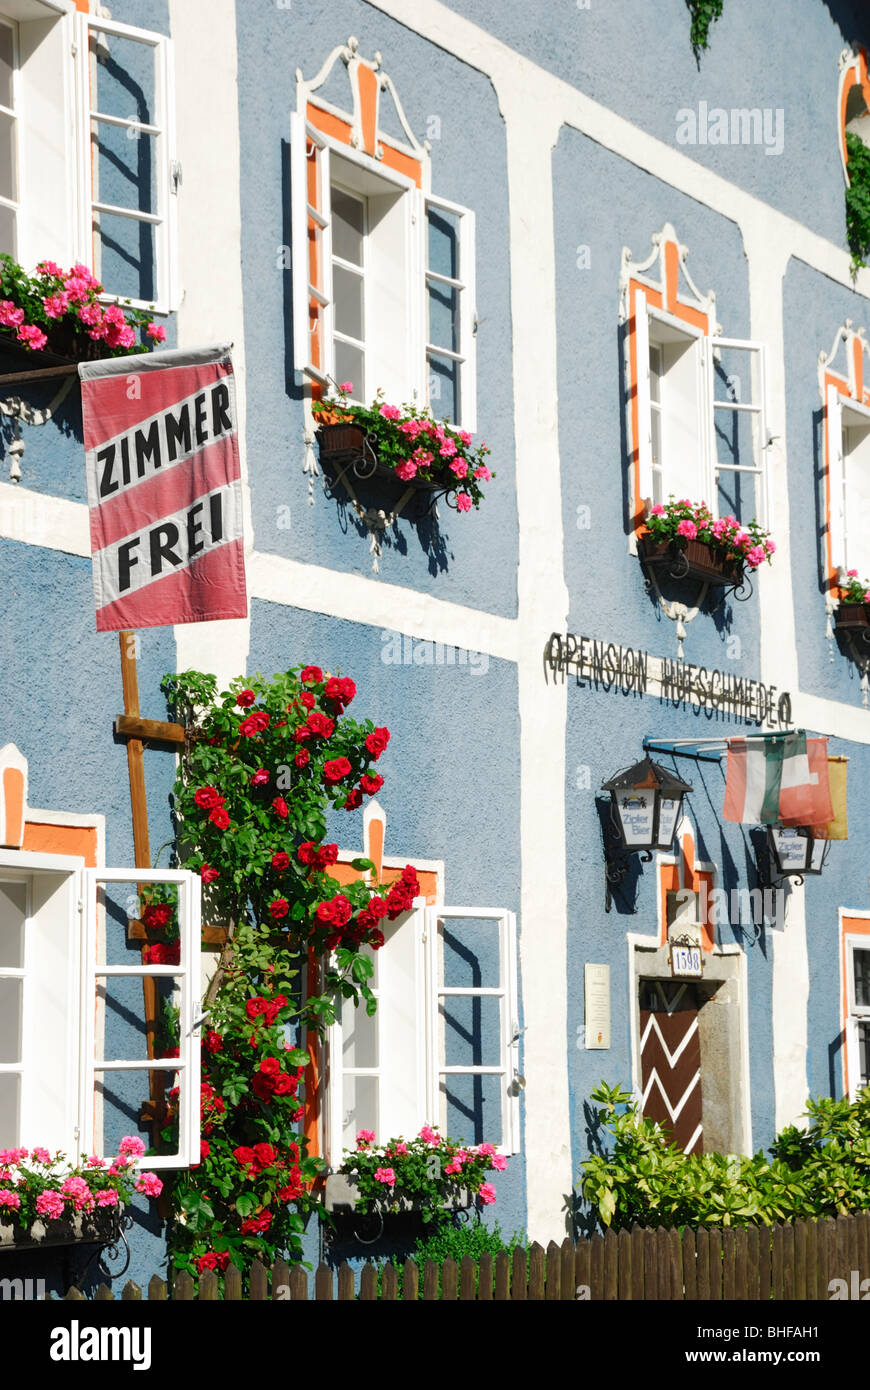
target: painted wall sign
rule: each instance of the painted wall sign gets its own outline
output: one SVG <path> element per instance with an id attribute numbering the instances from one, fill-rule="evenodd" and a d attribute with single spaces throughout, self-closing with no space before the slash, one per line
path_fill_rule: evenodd
<path id="1" fill-rule="evenodd" d="M 610 1048 L 610 966 L 606 964 L 596 964 L 586 963 L 584 967 L 584 995 L 585 1045 L 587 1049 L 605 1050 Z"/>
<path id="2" fill-rule="evenodd" d="M 734 718 L 759 725 L 790 727 L 792 723 L 792 704 L 789 692 L 779 692 L 776 686 L 737 676 L 730 672 L 699 666 L 680 660 L 656 657 L 647 652 L 570 633 L 554 633 L 548 639 L 544 654 L 545 672 L 564 678 L 573 671 L 577 684 L 626 694 L 634 692 L 642 696 L 648 694 L 650 685 L 657 686 L 660 700 L 676 707 L 690 707 L 698 712 L 703 708 L 721 711 Z"/>

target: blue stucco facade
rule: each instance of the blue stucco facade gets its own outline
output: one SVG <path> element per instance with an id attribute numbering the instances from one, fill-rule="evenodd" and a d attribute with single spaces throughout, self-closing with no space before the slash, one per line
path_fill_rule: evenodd
<path id="1" fill-rule="evenodd" d="M 415 22 L 413 4 L 337 0 L 327 7 L 238 2 L 219 35 L 236 47 L 225 103 L 238 148 L 207 152 L 192 125 L 179 118 L 177 150 L 190 175 L 199 159 L 239 171 L 220 193 L 240 232 L 214 228 L 215 265 L 232 276 L 239 315 L 227 297 L 227 333 L 243 360 L 245 485 L 249 490 L 249 620 L 226 644 L 250 675 L 313 663 L 356 680 L 354 716 L 391 729 L 383 792 L 388 854 L 443 864 L 443 903 L 517 914 L 520 1142 L 482 1219 L 548 1241 L 580 1228 L 586 1215 L 573 1190 L 590 1147 L 589 1094 L 601 1080 L 637 1088 L 638 954 L 660 946 L 661 862 L 636 863 L 606 912 L 600 784 L 642 756 L 643 741 L 743 737 L 759 725 L 699 700 L 670 700 L 652 676 L 644 690 L 548 670 L 541 657 L 554 630 L 674 661 L 677 637 L 636 556 L 631 526 L 632 446 L 620 280 L 625 247 L 639 264 L 666 223 L 672 225 L 698 292 L 712 291 L 723 336 L 754 341 L 781 304 L 782 342 L 770 341 L 769 409 L 780 511 L 772 516 L 779 588 L 764 576 L 747 602 L 712 594 L 687 624 L 685 661 L 790 692 L 794 722 L 849 759 L 849 841 L 832 845 L 823 874 L 786 891 L 784 919 L 720 923 L 706 973 L 740 981 L 730 1044 L 740 1052 L 749 1087 L 735 1079 L 753 1152 L 767 1147 L 808 1096 L 842 1096 L 845 1083 L 841 913 L 870 907 L 870 714 L 862 706 L 861 669 L 844 643 L 826 640 L 825 461 L 818 361 L 846 320 L 867 324 L 870 271 L 850 279 L 836 125 L 838 54 L 870 33 L 854 7 L 817 0 L 728 0 L 699 64 L 691 52 L 684 0 L 497 5 L 490 0 L 444 0 L 436 33 Z M 479 511 L 421 522 L 402 515 L 386 532 L 376 575 L 366 527 L 304 467 L 312 385 L 294 359 L 292 229 L 290 122 L 297 66 L 308 80 L 351 34 L 365 56 L 380 52 L 413 132 L 430 141 L 431 191 L 474 214 L 477 432 L 490 445 L 495 478 Z M 105 865 L 134 862 L 125 744 L 112 730 L 122 706 L 117 636 L 94 631 L 80 396 L 76 385 L 46 426 L 23 425 L 22 479 L 0 496 L 0 581 L 6 600 L 0 636 L 0 745 L 13 742 L 29 760 L 29 806 L 105 817 Z M 693 786 L 688 813 L 696 854 L 727 893 L 759 887 L 751 828 L 722 819 L 726 764 L 661 757 Z M 677 113 L 701 104 L 782 112 L 783 149 L 679 142 Z M 152 627 L 139 633 L 138 678 L 142 714 L 165 719 L 161 676 L 184 665 L 185 633 Z M 202 318 L 184 295 L 186 266 L 199 265 L 209 227 L 189 211 L 179 251 L 181 293 L 165 320 L 168 345 L 196 343 Z M 151 851 L 172 840 L 173 756 L 149 749 L 146 770 Z M 143 151 L 119 145 L 101 152 L 100 196 L 119 204 L 154 173 Z M 197 58 L 175 34 L 170 0 L 118 0 L 112 19 L 173 38 L 178 79 Z M 141 1284 L 165 1268 L 165 1237 L 154 1207 L 136 1206 L 130 1275 Z M 585 964 L 610 966 L 610 1048 L 586 1048 Z M 448 1109 L 450 1132 L 479 1143 L 500 1103 L 489 1077 Z M 107 243 L 102 267 L 108 290 L 148 285 L 147 247 Z M 446 1062 L 461 1060 L 458 1038 L 478 1033 L 484 1060 L 499 1057 L 499 1017 L 456 1005 Z M 752 279 L 763 216 L 793 245 L 782 278 Z M 105 1027 L 110 1048 L 137 1047 L 135 1000 L 120 990 Z M 454 985 L 496 968 L 495 957 L 473 953 L 457 928 Z M 522 153 L 532 147 L 552 193 L 545 214 L 529 204 Z M 144 76 L 115 70 L 107 114 L 125 117 Z M 328 832 L 345 850 L 361 848 L 361 815 L 334 814 Z M 341 61 L 321 94 L 351 117 Z M 62 1285 L 68 1268 L 32 1255 L 20 1267 Z M 118 1081 L 117 1112 L 136 1122 L 136 1079 Z M 312 1265 L 331 1250 L 313 1219 L 303 1241 Z M 778 637 L 777 604 L 794 616 L 794 649 Z M 44 408 L 56 389 L 45 381 L 26 386 L 29 403 Z M 545 377 L 533 353 L 539 340 L 552 347 L 555 377 Z M 225 640 L 216 626 L 205 653 L 223 670 Z M 449 664 L 420 655 L 434 641 L 458 654 Z M 337 1253 L 358 1263 L 370 1252 L 350 1240 Z M 698 181 L 689 188 L 678 156 L 698 163 Z M 521 121 L 540 122 L 541 142 L 526 143 Z M 596 104 L 589 118 L 573 104 L 576 93 Z M 691 608 L 695 589 L 665 589 Z M 405 139 L 385 109 L 383 134 Z M 3 416 L 4 469 L 13 428 Z M 702 1052 L 702 1083 L 718 1062 Z M 524 116 L 511 84 L 530 94 Z M 791 988 L 799 1022 L 782 1007 Z"/>

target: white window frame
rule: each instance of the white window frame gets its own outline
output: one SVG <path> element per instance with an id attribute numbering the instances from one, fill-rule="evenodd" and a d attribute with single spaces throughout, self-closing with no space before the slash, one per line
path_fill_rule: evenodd
<path id="1" fill-rule="evenodd" d="M 61 1149 L 76 1162 L 81 1151 L 79 1126 L 78 1081 L 80 1050 L 79 1030 L 81 979 L 81 921 L 83 859 L 77 856 L 47 855 L 18 850 L 0 849 L 0 878 L 26 884 L 26 907 L 24 965 L 20 971 L 4 970 L 3 975 L 17 975 L 24 980 L 21 1065 L 1 1065 L 0 1072 L 18 1072 L 21 1077 L 19 1131 L 27 1146 L 38 1144 Z M 33 877 L 55 880 L 66 901 L 65 921 L 58 925 L 68 941 L 67 977 L 64 983 L 51 979 L 51 987 L 66 1016 L 64 1055 L 41 1058 L 38 1045 L 39 1008 L 36 992 L 48 983 L 38 979 L 40 955 L 39 926 L 34 906 Z M 34 1093 L 48 1083 L 62 1094 L 63 1119 L 54 1116 L 51 1128 L 40 1119 Z"/>
<path id="2" fill-rule="evenodd" d="M 500 1152 L 511 1155 L 520 1149 L 520 1110 L 519 1089 L 515 1084 L 519 1068 L 519 1044 L 516 915 L 497 909 L 427 907 L 422 897 L 394 924 L 397 931 L 413 935 L 416 964 L 414 1012 L 419 1032 L 414 1042 L 417 1055 L 417 1094 L 412 1113 L 401 1128 L 406 1139 L 418 1133 L 423 1124 L 438 1124 L 441 1106 L 440 1089 L 442 1077 L 451 1074 L 503 1074 Z M 501 999 L 501 1059 L 498 1067 L 447 1067 L 439 1054 L 439 1011 L 441 998 L 465 994 L 497 996 Z M 499 953 L 501 977 L 499 987 L 478 989 L 445 989 L 438 983 L 438 920 L 447 917 L 499 921 Z M 345 1069 L 343 1064 L 341 1015 L 327 1031 L 325 1064 L 324 1153 L 333 1169 L 340 1165 L 343 1148 L 344 1114 L 344 1075 L 373 1076 L 389 1086 L 389 1073 L 383 1066 L 388 1053 L 378 1042 L 379 1067 Z M 379 1143 L 401 1135 L 383 1132 L 376 1135 Z M 487 1141 L 496 1142 L 496 1138 L 487 1134 Z M 382 1127 L 383 1109 L 379 1106 Z M 418 861 L 417 868 L 427 867 Z"/>
<path id="3" fill-rule="evenodd" d="M 330 191 L 333 183 L 358 196 L 362 195 L 342 177 L 342 163 L 376 180 L 380 188 L 394 190 L 403 200 L 405 254 L 401 277 L 404 309 L 404 335 L 408 345 L 402 382 L 390 385 L 375 378 L 381 374 L 372 368 L 372 356 L 378 358 L 378 337 L 372 328 L 375 287 L 367 281 L 366 366 L 368 404 L 380 385 L 387 389 L 389 400 L 418 402 L 421 410 L 428 401 L 429 350 L 460 359 L 460 418 L 451 427 L 473 432 L 476 427 L 475 248 L 475 217 L 471 209 L 421 191 L 411 178 L 319 130 L 298 110 L 290 117 L 291 210 L 291 269 L 293 280 L 293 318 L 294 364 L 300 383 L 306 380 L 330 387 L 336 385 L 335 372 Z M 427 343 L 428 206 L 445 210 L 460 218 L 460 351 L 457 355 Z M 309 218 L 320 228 L 323 284 L 311 283 L 308 248 Z M 319 162 L 319 205 L 309 203 L 306 163 L 308 141 L 314 145 L 313 155 Z M 312 301 L 320 304 L 319 323 L 322 347 L 322 365 L 314 365 L 308 309 Z"/>
<path id="4" fill-rule="evenodd" d="M 707 358 L 710 435 L 710 461 L 712 470 L 710 479 L 711 505 L 717 515 L 719 474 L 724 473 L 753 475 L 759 479 L 757 491 L 759 503 L 755 518 L 764 530 L 769 530 L 772 524 L 769 470 L 765 463 L 768 444 L 766 406 L 767 385 L 766 344 L 757 341 L 720 337 L 709 338 Z M 747 413 L 756 417 L 756 433 L 753 451 L 755 461 L 752 465 L 723 463 L 719 461 L 716 434 L 716 412 L 726 410 L 734 414 Z M 754 372 L 751 366 L 748 375 L 750 382 L 758 381 L 758 398 L 748 401 L 716 400 L 715 363 L 721 349 L 742 351 L 754 355 L 757 364 Z"/>
<path id="5" fill-rule="evenodd" d="M 851 514 L 857 524 L 853 529 L 853 536 L 861 531 L 861 518 L 854 516 L 854 508 L 849 505 L 849 468 L 861 466 L 856 461 L 850 464 L 851 451 L 847 452 L 846 437 L 848 432 L 859 427 L 870 430 L 870 409 L 857 401 L 840 396 L 836 386 L 829 384 L 826 390 L 826 420 L 830 497 L 830 525 L 831 559 L 834 570 L 842 570 L 843 578 L 848 569 L 857 568 L 861 580 L 870 577 L 870 553 L 866 550 L 862 553 L 855 539 L 850 545 L 849 519 Z M 864 440 L 864 446 L 870 456 L 870 440 Z"/>
<path id="6" fill-rule="evenodd" d="M 427 295 L 425 307 L 426 399 L 437 416 L 430 397 L 432 377 L 430 363 L 432 355 L 447 357 L 459 364 L 459 417 L 452 427 L 472 433 L 476 430 L 476 362 L 475 341 L 476 325 L 475 290 L 475 217 L 471 209 L 428 193 L 425 198 L 424 217 L 424 278 Z M 429 269 L 428 214 L 430 208 L 439 209 L 457 218 L 459 225 L 459 278 L 448 277 Z M 459 293 L 458 352 L 431 343 L 428 330 L 428 288 L 430 281 L 448 285 Z"/>
<path id="7" fill-rule="evenodd" d="M 520 1125 L 519 1088 L 516 1083 L 519 1072 L 519 1009 L 518 1004 L 516 922 L 515 914 L 501 909 L 450 907 L 426 908 L 426 960 L 428 1056 L 427 1061 L 428 1109 L 436 1124 L 441 1112 L 441 1085 L 445 1077 L 464 1075 L 494 1075 L 502 1077 L 501 1112 L 502 1132 L 499 1138 L 487 1135 L 486 1141 L 495 1143 L 501 1153 L 513 1154 L 519 1151 Z M 498 1065 L 448 1065 L 441 1055 L 439 1019 L 443 1001 L 455 997 L 496 997 L 500 1004 L 500 1060 Z M 439 924 L 452 919 L 497 921 L 499 925 L 499 985 L 495 987 L 466 987 L 446 986 L 443 981 L 443 960 L 439 951 Z"/>
<path id="8" fill-rule="evenodd" d="M 179 1128 L 178 1151 L 174 1154 L 148 1156 L 147 1163 L 152 1170 L 186 1168 L 199 1160 L 200 1124 L 200 1058 L 201 886 L 200 877 L 188 870 L 130 869 L 86 869 L 83 873 L 85 927 L 81 977 L 81 1009 L 83 1043 L 80 1076 L 80 1130 L 86 1152 L 100 1152 L 96 1145 L 96 1086 L 98 1074 L 108 1071 L 176 1071 L 179 1088 L 178 1118 Z M 99 998 L 98 981 L 110 977 L 169 978 L 181 981 L 179 1005 L 179 1057 L 170 1059 L 107 1059 L 97 1054 L 103 1043 L 97 1021 Z M 176 965 L 109 965 L 100 959 L 102 910 L 98 898 L 98 885 L 110 883 L 171 884 L 178 886 L 178 916 L 180 939 L 180 963 Z"/>
<path id="9" fill-rule="evenodd" d="M 369 258 L 369 201 L 364 195 L 344 186 L 339 178 L 333 178 L 329 187 L 330 211 L 333 203 L 333 193 L 336 189 L 346 196 L 361 204 L 363 225 L 361 266 L 347 261 L 335 253 L 332 236 L 330 235 L 331 254 L 329 271 L 331 282 L 332 335 L 333 377 L 338 375 L 335 363 L 335 341 L 344 342 L 360 351 L 363 359 L 364 391 L 358 391 L 354 382 L 354 392 L 348 398 L 362 404 L 368 404 L 370 374 L 368 342 L 369 278 L 367 271 Z M 362 339 L 355 339 L 335 326 L 335 266 L 350 273 L 362 281 Z"/>
<path id="10" fill-rule="evenodd" d="M 718 474 L 747 472 L 759 477 L 758 502 L 755 518 L 765 530 L 772 525 L 767 450 L 766 396 L 767 392 L 766 346 L 761 342 L 707 335 L 701 329 L 650 303 L 645 290 L 639 287 L 634 295 L 636 380 L 638 423 L 637 451 L 640 500 L 643 504 L 656 499 L 656 473 L 663 504 L 672 495 L 681 496 L 684 483 L 675 484 L 668 463 L 670 409 L 667 398 L 668 367 L 660 373 L 661 393 L 659 413 L 662 460 L 654 463 L 652 437 L 651 345 L 667 347 L 667 340 L 659 341 L 654 325 L 660 324 L 670 333 L 686 340 L 686 351 L 694 351 L 698 448 L 697 475 L 690 497 L 693 502 L 706 501 L 714 516 L 718 516 Z M 741 350 L 757 355 L 755 373 L 749 372 L 752 381 L 757 373 L 759 396 L 748 402 L 721 401 L 715 398 L 715 361 L 721 348 Z M 719 463 L 716 436 L 716 412 L 721 410 L 746 411 L 758 417 L 753 465 Z"/>
<path id="11" fill-rule="evenodd" d="M 11 116 L 14 122 L 14 161 L 16 198 L 12 200 L 0 195 L 0 205 L 10 210 L 14 215 L 15 241 L 14 251 L 10 252 L 17 261 L 20 241 L 22 161 L 21 120 L 21 85 L 19 31 L 18 23 L 4 12 L 0 14 L 0 24 L 4 28 L 9 28 L 12 38 L 13 63 L 12 68 L 12 108 L 0 105 L 0 111 L 3 115 Z"/>
<path id="12" fill-rule="evenodd" d="M 857 1005 L 855 994 L 855 951 L 860 950 L 870 954 L 870 936 L 856 933 L 846 933 L 845 938 L 846 970 L 846 1001 L 847 1007 L 846 1030 L 846 1042 L 850 1088 L 850 1099 L 854 1099 L 861 1088 L 860 1080 L 861 1076 L 859 1036 L 859 1024 L 870 1026 L 870 1005 Z"/>
<path id="13" fill-rule="evenodd" d="M 166 35 L 87 14 L 77 14 L 78 141 L 80 214 L 78 227 L 79 259 L 94 270 L 96 257 L 95 215 L 119 216 L 154 226 L 156 293 L 154 301 L 130 298 L 131 307 L 167 314 L 178 305 L 177 221 L 174 70 L 172 42 Z M 154 121 L 150 124 L 108 115 L 91 106 L 90 38 L 95 33 L 140 43 L 154 49 L 155 65 Z M 96 120 L 154 137 L 156 171 L 157 211 L 152 213 L 100 202 L 93 194 L 92 122 Z M 112 292 L 110 284 L 102 297 L 105 302 L 128 302 L 127 297 Z"/>

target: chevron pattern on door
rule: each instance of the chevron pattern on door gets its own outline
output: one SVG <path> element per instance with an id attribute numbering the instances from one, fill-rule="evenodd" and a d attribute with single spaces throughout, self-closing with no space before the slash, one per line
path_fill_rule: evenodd
<path id="1" fill-rule="evenodd" d="M 640 1042 L 643 1115 L 661 1123 L 684 1153 L 702 1152 L 703 1144 L 700 1035 L 698 1020 L 699 1003 L 697 989 L 693 984 L 676 980 L 646 980 L 640 982 Z"/>

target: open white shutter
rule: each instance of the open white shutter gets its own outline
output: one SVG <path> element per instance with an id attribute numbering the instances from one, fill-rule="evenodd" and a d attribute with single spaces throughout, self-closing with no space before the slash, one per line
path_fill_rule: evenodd
<path id="1" fill-rule="evenodd" d="M 457 379 L 458 409 L 453 420 L 455 426 L 473 433 L 476 427 L 475 250 L 475 215 L 469 208 L 427 194 L 425 198 L 424 237 L 425 306 L 424 311 L 427 375 L 431 381 L 437 372 L 444 373 L 452 362 Z M 450 240 L 450 235 L 439 237 L 430 235 L 430 220 L 440 212 L 444 214 L 444 231 L 449 227 L 456 231 L 448 265 L 442 262 Z M 438 398 L 429 401 L 437 418 L 440 414 Z M 453 303 L 453 314 L 445 315 L 443 311 L 450 299 Z M 432 312 L 434 295 L 434 305 L 441 305 L 442 313 Z M 444 334 L 449 319 L 450 332 Z"/>
<path id="2" fill-rule="evenodd" d="M 178 1147 L 176 1153 L 151 1156 L 142 1161 L 148 1169 L 184 1168 L 199 1160 L 200 1126 L 200 1051 L 199 1030 L 201 927 L 201 882 L 199 876 L 187 870 L 87 869 L 83 874 L 85 898 L 85 927 L 81 977 L 82 1048 L 80 1114 L 81 1145 L 86 1152 L 113 1158 L 111 1141 L 121 1125 L 111 1120 L 110 1109 L 126 1114 L 130 1134 L 136 1131 L 136 1120 L 129 1118 L 130 1096 L 125 1092 L 122 1105 L 108 1105 L 112 1074 L 137 1073 L 144 1082 L 153 1069 L 175 1074 L 178 1096 Z M 108 884 L 177 884 L 180 955 L 179 965 L 116 964 L 112 957 L 121 955 L 116 943 L 107 947 L 105 888 Z M 112 996 L 113 982 L 140 981 L 145 978 L 174 980 L 178 990 L 174 1001 L 179 1011 L 178 1057 L 148 1058 L 143 1047 L 141 1056 L 125 1058 L 108 1057 L 110 1035 L 122 1008 L 132 1009 L 132 1000 Z M 142 1010 L 142 989 L 138 989 L 138 1008 Z M 115 900 L 112 906 L 117 927 L 118 908 Z M 148 1099 L 145 1087 L 138 1100 Z"/>
<path id="3" fill-rule="evenodd" d="M 828 482 L 830 562 L 834 570 L 846 569 L 847 551 L 847 524 L 845 512 L 845 487 L 841 406 L 839 393 L 835 385 L 830 384 L 826 386 L 825 415 L 825 427 Z"/>
<path id="4" fill-rule="evenodd" d="M 325 384 L 332 370 L 330 318 L 331 298 L 330 189 L 329 149 L 324 136 L 298 112 L 291 114 L 291 269 L 293 289 L 294 366 L 298 370 Z"/>
<path id="5" fill-rule="evenodd" d="M 756 478 L 753 513 L 738 517 L 744 524 L 754 519 L 766 530 L 772 526 L 767 457 L 768 441 L 766 411 L 766 345 L 755 341 L 718 337 L 707 340 L 707 406 L 710 444 L 711 486 L 710 505 L 718 515 L 718 490 L 720 475 L 745 475 Z M 729 430 L 737 436 L 737 462 L 721 458 L 717 430 Z M 746 365 L 740 373 L 732 371 L 744 355 Z M 728 384 L 723 388 L 721 377 L 723 370 L 727 371 Z"/>
<path id="6" fill-rule="evenodd" d="M 500 1116 L 483 1116 L 487 1130 L 476 1138 L 472 1132 L 457 1133 L 450 1136 L 470 1142 L 493 1142 L 506 1154 L 518 1152 L 520 1139 L 519 1086 L 519 1033 L 516 936 L 516 915 L 499 908 L 426 908 L 428 1079 L 429 1122 L 450 1129 L 448 1102 L 451 1079 L 479 1078 L 482 1092 L 487 1078 L 493 1078 L 500 1100 Z M 459 1020 L 453 1023 L 455 1040 L 465 1037 L 472 1049 L 486 1048 L 487 1061 L 449 1061 L 450 1003 L 460 1011 L 464 1001 L 480 1001 L 479 1038 Z M 453 965 L 447 966 L 449 947 L 444 934 L 453 935 L 457 949 L 456 961 L 463 960 L 472 978 L 482 981 L 471 985 L 456 983 Z M 497 1038 L 486 1040 L 487 1024 L 497 1027 Z M 501 1132 L 494 1134 L 487 1126 L 500 1120 Z M 488 1021 L 484 1000 L 490 1004 Z M 480 947 L 475 944 L 475 935 L 480 936 Z M 485 935 L 485 924 L 490 924 L 490 931 Z"/>
<path id="7" fill-rule="evenodd" d="M 650 359 L 648 310 L 646 295 L 639 288 L 635 294 L 635 330 L 636 390 L 638 425 L 638 436 L 635 445 L 638 457 L 640 501 L 645 502 L 653 498 L 652 445 L 652 427 L 650 401 Z"/>

